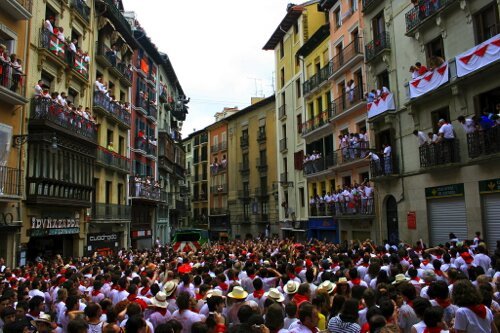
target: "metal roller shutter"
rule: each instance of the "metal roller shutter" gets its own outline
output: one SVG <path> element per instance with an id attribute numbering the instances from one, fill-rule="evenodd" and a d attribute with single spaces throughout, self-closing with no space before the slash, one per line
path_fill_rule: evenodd
<path id="1" fill-rule="evenodd" d="M 500 240 L 500 194 L 493 194 L 489 195 L 483 195 L 483 207 L 485 226 L 485 230 L 486 234 L 485 236 L 488 248 L 491 253 L 493 253 L 495 249 L 497 240 Z"/>
<path id="2" fill-rule="evenodd" d="M 430 245 L 435 246 L 439 244 L 444 244 L 449 241 L 449 233 L 453 232 L 457 236 L 459 240 L 467 239 L 468 235 L 465 202 L 463 197 L 458 198 L 448 198 L 428 200 L 428 213 L 430 237 Z"/>

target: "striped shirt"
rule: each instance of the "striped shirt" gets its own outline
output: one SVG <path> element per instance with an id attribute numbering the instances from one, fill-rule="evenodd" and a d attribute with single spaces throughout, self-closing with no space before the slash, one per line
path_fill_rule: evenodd
<path id="1" fill-rule="evenodd" d="M 360 333 L 361 329 L 361 328 L 358 323 L 343 322 L 338 315 L 335 317 L 331 318 L 328 323 L 328 331 L 331 333 Z"/>

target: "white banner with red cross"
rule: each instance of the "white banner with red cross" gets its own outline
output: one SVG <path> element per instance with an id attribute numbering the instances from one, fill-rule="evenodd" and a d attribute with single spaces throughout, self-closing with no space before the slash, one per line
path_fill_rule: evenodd
<path id="1" fill-rule="evenodd" d="M 394 97 L 392 93 L 384 93 L 380 96 L 381 97 L 376 99 L 372 102 L 367 104 L 368 118 L 371 118 L 383 113 L 389 110 L 395 110 L 395 108 Z"/>
<path id="2" fill-rule="evenodd" d="M 456 58 L 457 76 L 462 77 L 482 68 L 496 61 L 500 60 L 500 34 L 497 35 L 459 55 Z"/>
<path id="3" fill-rule="evenodd" d="M 436 89 L 449 81 L 449 67 L 448 62 L 444 62 L 441 66 L 418 77 L 410 81 L 409 87 L 410 91 L 410 98 L 415 98 L 423 95 L 431 91 Z"/>

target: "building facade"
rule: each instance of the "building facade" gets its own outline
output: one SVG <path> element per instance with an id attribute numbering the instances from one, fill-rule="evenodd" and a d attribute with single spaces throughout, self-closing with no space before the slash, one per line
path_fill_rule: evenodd
<path id="1" fill-rule="evenodd" d="M 209 213 L 208 196 L 209 192 L 208 183 L 209 166 L 208 151 L 208 143 L 209 145 L 208 134 L 205 128 L 190 134 L 185 141 L 186 152 L 191 155 L 191 166 L 188 160 L 187 171 L 190 176 L 191 189 L 192 225 L 208 230 L 208 217 Z"/>
<path id="2" fill-rule="evenodd" d="M 276 159 L 277 153 L 276 139 L 275 95 L 254 102 L 249 106 L 226 118 L 228 133 L 228 147 L 230 160 L 227 164 L 227 178 L 230 185 L 227 199 L 230 218 L 231 237 L 236 238 L 250 238 L 265 235 L 279 235 L 280 229 L 278 214 L 279 209 Z"/>
<path id="3" fill-rule="evenodd" d="M 327 22 L 326 14 L 318 10 L 319 1 L 309 1 L 296 6 L 289 5 L 286 14 L 263 48 L 265 50 L 273 50 L 275 55 L 276 89 L 276 125 L 278 153 L 277 166 L 279 176 L 274 180 L 279 186 L 278 196 L 280 204 L 279 219 L 282 224 L 282 236 L 294 236 L 298 239 L 306 239 L 308 221 L 307 184 L 303 175 L 302 166 L 305 148 L 305 142 L 297 129 L 302 126 L 305 111 L 301 100 L 303 79 L 300 58 L 296 56 L 297 52 L 312 35 L 316 31 Z"/>
<path id="4" fill-rule="evenodd" d="M 24 218 L 23 206 L 21 200 L 23 196 L 22 187 L 23 170 L 25 169 L 26 157 L 26 124 L 24 120 L 28 111 L 28 98 L 26 91 L 26 84 L 22 82 L 11 63 L 1 61 L 0 66 L 1 70 L 0 77 L 0 144 L 2 148 L 0 152 L 1 162 L 0 171 L 1 175 L 0 184 L 0 210 L 1 214 L 0 225 L 0 256 L 5 259 L 6 265 L 13 266 L 16 258 L 20 258 L 19 247 L 22 222 Z M 29 50 L 29 21 L 32 15 L 32 3 L 28 1 L 2 1 L 0 5 L 0 35 L 1 53 L 8 52 L 9 56 L 14 53 L 21 61 L 22 66 L 25 70 L 29 62 L 28 54 Z"/>
<path id="5" fill-rule="evenodd" d="M 421 238 L 431 246 L 447 243 L 451 231 L 460 239 L 473 239 L 475 231 L 481 231 L 491 250 L 499 238 L 498 210 L 500 199 L 498 192 L 498 127 L 490 127 L 489 114 L 498 114 L 500 81 L 496 74 L 500 66 L 499 41 L 499 6 L 497 1 L 480 0 L 476 1 L 443 1 L 414 7 L 404 1 L 364 1 L 365 35 L 376 47 L 367 51 L 368 81 L 374 84 L 385 80 L 393 95 L 395 106 L 368 110 L 375 142 L 386 141 L 391 142 L 394 162 L 401 168 L 380 169 L 372 166 L 372 176 L 377 182 L 376 204 L 380 213 L 378 221 L 381 235 L 387 235 L 391 241 L 403 240 L 411 243 Z M 442 127 L 441 119 L 453 126 L 454 132 L 435 143 L 420 142 L 412 132 L 437 134 Z M 463 127 L 457 120 L 460 115 L 468 119 L 477 116 L 480 130 Z M 428 68 L 412 76 L 409 68 L 419 61 Z"/>

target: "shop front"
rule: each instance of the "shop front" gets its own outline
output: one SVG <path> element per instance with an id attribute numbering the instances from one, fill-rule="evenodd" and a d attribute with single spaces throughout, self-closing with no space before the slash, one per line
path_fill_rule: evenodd
<path id="1" fill-rule="evenodd" d="M 339 243 L 338 223 L 331 217 L 319 217 L 315 218 L 309 218 L 308 239 L 314 238 L 322 241 L 326 241 L 335 243 Z"/>
<path id="2" fill-rule="evenodd" d="M 152 233 L 151 229 L 137 229 L 135 230 L 131 230 L 131 246 L 135 249 L 141 250 L 142 249 L 151 249 L 153 244 L 152 241 Z"/>
<path id="3" fill-rule="evenodd" d="M 22 224 L 19 220 L 16 210 L 8 207 L 11 205 L 5 205 L 0 212 L 0 257 L 4 259 L 8 267 L 16 266 L 16 257 L 18 261 L 22 251 L 19 247 L 19 237 Z M 26 254 L 23 251 L 23 256 Z"/>
<path id="4" fill-rule="evenodd" d="M 209 215 L 209 239 L 213 241 L 224 240 L 228 240 L 230 235 L 230 229 L 229 214 L 224 214 L 222 215 Z"/>
<path id="5" fill-rule="evenodd" d="M 29 261 L 38 257 L 50 258 L 58 254 L 62 255 L 63 257 L 78 256 L 82 254 L 80 243 L 80 221 L 79 214 L 72 214 L 73 217 L 52 217 L 48 216 L 38 217 L 32 216 L 29 220 L 29 227 L 28 232 L 29 240 L 27 243 L 27 258 Z"/>

